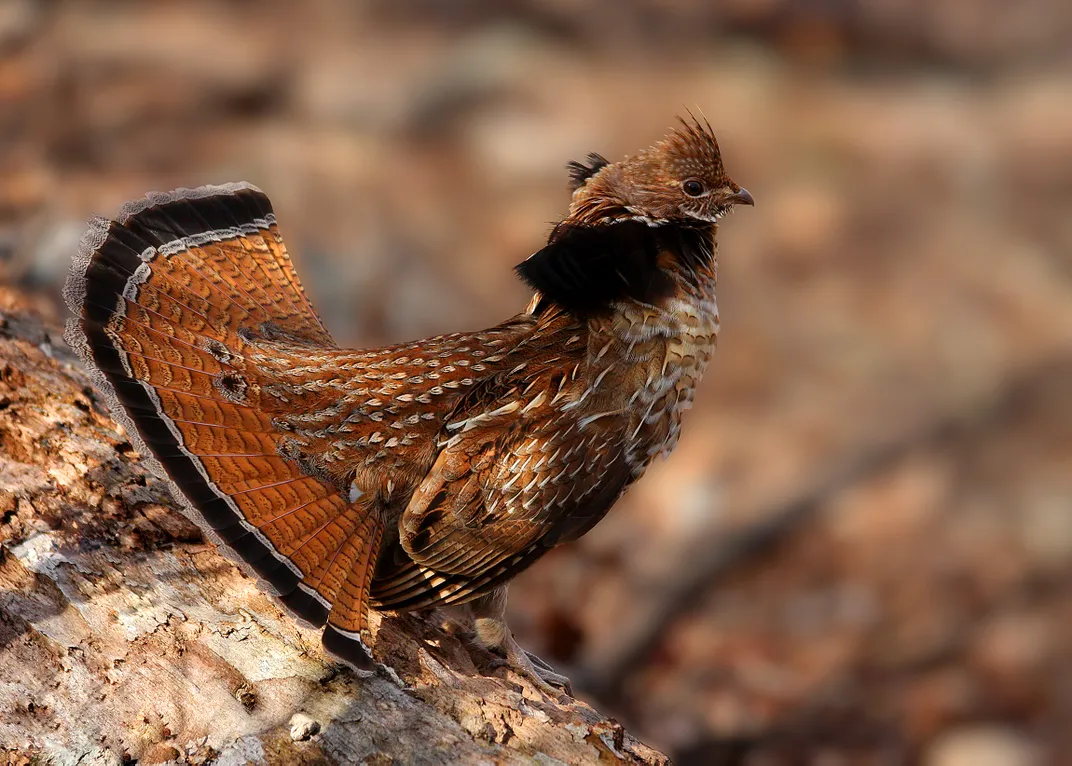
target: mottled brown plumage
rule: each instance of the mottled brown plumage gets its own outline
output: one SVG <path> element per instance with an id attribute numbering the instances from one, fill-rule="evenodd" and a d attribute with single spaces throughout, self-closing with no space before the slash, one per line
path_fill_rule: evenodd
<path id="1" fill-rule="evenodd" d="M 124 207 L 115 220 L 91 221 L 65 292 L 74 314 L 66 336 L 83 358 L 139 450 L 170 477 L 187 509 L 299 617 L 325 627 L 324 645 L 355 664 L 366 665 L 367 610 L 468 604 L 480 638 L 537 681 L 565 681 L 518 649 L 503 621 L 506 582 L 548 550 L 587 532 L 657 456 L 669 453 L 716 342 L 714 233 L 717 217 L 752 198 L 725 175 L 711 127 L 688 121 L 652 148 L 615 164 L 590 154 L 589 164 L 571 163 L 572 205 L 543 248 L 517 268 L 536 293 L 527 310 L 495 327 L 366 351 L 338 349 L 314 311 L 293 271 L 266 196 L 244 183 L 154 195 Z"/>

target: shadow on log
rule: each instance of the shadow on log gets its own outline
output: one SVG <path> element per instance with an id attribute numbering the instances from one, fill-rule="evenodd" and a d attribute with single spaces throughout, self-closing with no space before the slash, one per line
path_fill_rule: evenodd
<path id="1" fill-rule="evenodd" d="M 583 703 L 557 704 L 515 675 L 483 676 L 462 643 L 417 615 L 373 615 L 377 656 L 397 671 L 398 681 L 383 673 L 357 674 L 323 654 L 318 631 L 301 628 L 267 595 L 202 538 L 198 528 L 175 509 L 164 483 L 145 469 L 123 435 L 107 415 L 52 321 L 42 320 L 25 297 L 0 286 L 0 754 L 12 762 L 101 764 L 142 763 L 502 763 L 667 763 L 665 758 Z"/>

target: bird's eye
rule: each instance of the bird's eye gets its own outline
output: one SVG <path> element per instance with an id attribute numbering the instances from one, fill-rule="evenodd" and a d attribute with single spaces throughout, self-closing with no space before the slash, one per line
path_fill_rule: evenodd
<path id="1" fill-rule="evenodd" d="M 704 193 L 705 189 L 704 184 L 700 181 L 696 179 L 687 179 L 682 184 L 683 191 L 690 197 L 699 197 Z"/>

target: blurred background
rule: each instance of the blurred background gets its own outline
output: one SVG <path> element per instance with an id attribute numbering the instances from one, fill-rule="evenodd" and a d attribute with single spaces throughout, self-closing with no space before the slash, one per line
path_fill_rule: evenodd
<path id="1" fill-rule="evenodd" d="M 0 278 L 53 302 L 86 219 L 150 190 L 245 179 L 268 191 L 305 284 L 339 342 L 365 346 L 490 325 L 523 308 L 527 298 L 511 267 L 539 247 L 568 202 L 564 162 L 596 150 L 614 160 L 656 141 L 686 108 L 703 110 L 717 131 L 728 170 L 757 200 L 720 227 L 720 347 L 674 457 L 656 466 L 581 543 L 551 553 L 516 581 L 511 594 L 512 624 L 521 643 L 573 676 L 579 694 L 685 764 L 902 764 L 1012 766 L 1072 762 L 1072 6 L 1064 0 L 731 0 L 719 4 L 684 0 L 380 0 L 85 2 L 3 0 L 0 4 Z"/>

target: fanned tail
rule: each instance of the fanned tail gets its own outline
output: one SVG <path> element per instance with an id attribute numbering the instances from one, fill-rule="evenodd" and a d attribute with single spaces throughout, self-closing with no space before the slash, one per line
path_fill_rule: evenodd
<path id="1" fill-rule="evenodd" d="M 350 502 L 334 482 L 305 473 L 297 462 L 280 454 L 281 434 L 272 423 L 282 404 L 264 392 L 266 370 L 284 368 L 300 359 L 336 351 L 336 346 L 305 295 L 289 259 L 267 197 L 251 184 L 231 184 L 157 194 L 124 206 L 115 220 L 93 219 L 83 239 L 63 295 L 75 317 L 68 322 L 66 338 L 83 359 L 116 416 L 139 451 L 170 479 L 187 510 L 275 593 L 299 618 L 336 629 L 325 646 L 357 665 L 368 666 L 364 653 L 339 643 L 338 636 L 357 641 L 364 630 L 369 578 L 383 532 L 378 516 L 367 506 Z"/>

